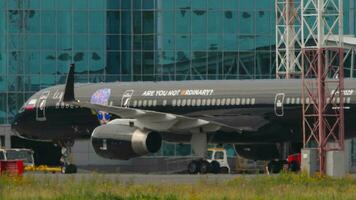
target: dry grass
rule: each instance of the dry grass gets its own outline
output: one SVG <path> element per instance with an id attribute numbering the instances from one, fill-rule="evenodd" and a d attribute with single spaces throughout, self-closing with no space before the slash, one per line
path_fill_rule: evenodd
<path id="1" fill-rule="evenodd" d="M 99 175 L 95 175 L 91 178 L 87 178 L 82 180 L 75 180 L 71 177 L 63 179 L 46 178 L 39 180 L 31 176 L 27 176 L 17 179 L 5 177 L 0 177 L 0 199 L 8 200 L 17 199 L 64 199 L 68 200 L 93 199 L 166 199 L 170 200 L 181 199 L 281 199 L 285 200 L 292 199 L 356 199 L 356 180 L 350 177 L 339 179 L 334 179 L 319 177 L 307 177 L 303 175 L 287 174 L 282 174 L 277 176 L 239 177 L 233 180 L 222 183 L 214 183 L 208 182 L 203 178 L 196 184 L 183 184 L 143 185 L 130 183 L 126 184 L 120 183 L 120 180 L 105 179 Z"/>

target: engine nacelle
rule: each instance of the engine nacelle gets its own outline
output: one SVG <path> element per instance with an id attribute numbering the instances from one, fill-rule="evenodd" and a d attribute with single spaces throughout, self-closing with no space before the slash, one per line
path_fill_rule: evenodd
<path id="1" fill-rule="evenodd" d="M 96 153 L 104 158 L 125 160 L 136 157 L 145 155 L 149 153 L 154 153 L 160 150 L 162 140 L 161 135 L 158 133 L 140 129 L 134 126 L 130 126 L 129 124 L 120 124 L 110 123 L 108 124 L 99 126 L 93 130 L 91 139 L 93 147 Z"/>

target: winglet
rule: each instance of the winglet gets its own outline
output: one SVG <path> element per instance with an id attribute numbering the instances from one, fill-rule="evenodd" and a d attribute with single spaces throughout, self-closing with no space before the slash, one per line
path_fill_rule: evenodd
<path id="1" fill-rule="evenodd" d="M 71 64 L 70 67 L 67 77 L 66 82 L 64 94 L 63 100 L 64 102 L 68 102 L 75 101 L 74 90 L 74 80 L 75 64 Z"/>

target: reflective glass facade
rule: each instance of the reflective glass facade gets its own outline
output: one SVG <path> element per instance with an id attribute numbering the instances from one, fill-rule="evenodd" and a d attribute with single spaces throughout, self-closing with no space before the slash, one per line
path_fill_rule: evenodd
<path id="1" fill-rule="evenodd" d="M 149 81 L 205 79 L 257 79 L 274 77 L 275 63 L 275 18 L 274 1 L 268 0 L 0 0 L 0 124 L 9 124 L 17 110 L 30 95 L 42 88 L 64 82 L 69 63 L 75 62 L 77 66 L 77 81 L 84 82 L 115 81 Z M 344 0 L 345 10 L 345 34 L 355 33 L 355 0 Z"/>

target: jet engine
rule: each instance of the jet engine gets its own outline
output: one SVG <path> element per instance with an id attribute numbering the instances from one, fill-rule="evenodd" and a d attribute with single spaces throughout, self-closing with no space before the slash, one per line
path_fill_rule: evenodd
<path id="1" fill-rule="evenodd" d="M 96 153 L 100 156 L 105 158 L 114 159 L 127 160 L 136 157 L 145 155 L 149 153 L 155 153 L 160 149 L 162 141 L 161 135 L 159 133 L 141 129 L 136 127 L 131 124 L 120 124 L 111 123 L 99 126 L 93 130 L 91 139 L 93 147 Z"/>

